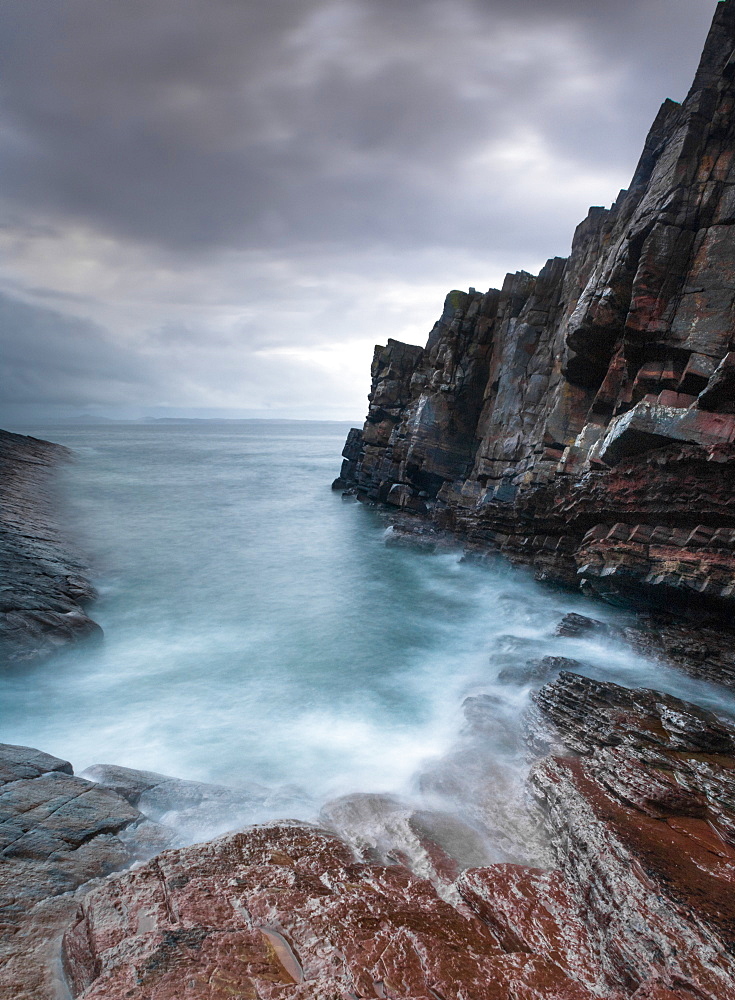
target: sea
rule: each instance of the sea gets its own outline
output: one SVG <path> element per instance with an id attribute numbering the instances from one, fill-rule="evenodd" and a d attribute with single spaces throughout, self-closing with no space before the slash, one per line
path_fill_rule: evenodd
<path id="1" fill-rule="evenodd" d="M 556 625 L 569 611 L 624 625 L 625 612 L 534 581 L 530 572 L 495 559 L 479 563 L 464 559 L 461 548 L 434 554 L 388 545 L 390 528 L 386 513 L 331 490 L 349 423 L 248 420 L 63 424 L 23 428 L 24 432 L 65 444 L 74 454 L 59 476 L 59 503 L 71 540 L 85 554 L 100 596 L 91 613 L 104 629 L 104 642 L 74 646 L 37 665 L 20 664 L 5 672 L 0 710 L 0 740 L 43 749 L 72 762 L 77 773 L 92 764 L 111 763 L 206 782 L 265 790 L 245 818 L 254 822 L 289 816 L 310 821 L 335 797 L 368 792 L 455 812 L 477 828 L 492 828 L 500 806 L 520 798 L 531 760 L 522 735 L 532 687 L 512 679 L 529 660 L 553 654 L 580 660 L 582 672 L 631 686 L 656 687 L 727 714 L 735 710 L 732 695 L 634 653 L 620 642 L 556 637 Z M 484 712 L 482 725 L 468 728 L 467 707 Z M 503 832 L 506 855 L 514 833 Z"/>

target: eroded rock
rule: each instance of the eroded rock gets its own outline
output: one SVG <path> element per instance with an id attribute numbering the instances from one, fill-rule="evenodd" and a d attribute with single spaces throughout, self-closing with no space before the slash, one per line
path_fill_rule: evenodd
<path id="1" fill-rule="evenodd" d="M 698 707 L 655 691 L 627 689 L 564 672 L 559 679 L 536 694 L 530 733 L 535 744 L 553 752 L 532 770 L 531 787 L 542 809 L 557 869 L 554 899 L 564 898 L 569 924 L 564 933 L 574 936 L 564 967 L 595 991 L 619 989 L 636 996 L 689 996 L 727 999 L 735 996 L 735 916 L 733 890 L 735 875 L 735 784 L 734 729 Z M 528 934 L 527 923 L 547 925 L 543 909 L 549 898 L 534 882 L 547 876 L 521 874 L 521 903 L 516 913 L 508 904 L 503 911 L 507 933 Z M 481 875 L 468 889 L 479 907 L 492 898 Z M 541 951 L 550 955 L 558 945 L 558 916 Z"/>
<path id="2" fill-rule="evenodd" d="M 5 1000 L 31 1000 L 55 996 L 59 972 L 56 939 L 75 909 L 74 893 L 84 884 L 130 864 L 136 856 L 134 845 L 124 839 L 128 831 L 143 820 L 141 813 L 117 794 L 73 775 L 71 763 L 31 748 L 0 745 L 0 888 L 0 995 Z"/>

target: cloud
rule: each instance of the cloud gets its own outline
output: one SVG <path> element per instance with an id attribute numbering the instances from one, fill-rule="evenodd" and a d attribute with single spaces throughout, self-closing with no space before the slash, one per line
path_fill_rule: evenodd
<path id="1" fill-rule="evenodd" d="M 488 144 L 508 144 L 517 129 L 533 133 L 548 153 L 593 168 L 628 168 L 656 106 L 627 108 L 630 137 L 610 134 L 607 124 L 621 112 L 616 99 L 629 84 L 637 39 L 627 34 L 655 4 L 498 3 L 455 1 L 382 3 L 365 0 L 272 0 L 268 5 L 221 1 L 129 0 L 122 5 L 76 0 L 57 5 L 30 0 L 3 8 L 5 106 L 10 136 L 5 154 L 4 187 L 16 203 L 83 220 L 119 236 L 196 252 L 209 245 L 250 246 L 358 238 L 417 244 L 432 236 L 431 209 L 448 207 L 447 184 L 466 161 Z M 693 18 L 669 9 L 666 26 Z M 461 239 L 461 213 L 454 213 L 460 223 L 448 236 Z M 492 207 L 493 191 L 489 184 L 484 193 Z"/>
<path id="2" fill-rule="evenodd" d="M 192 275 L 195 286 L 188 302 L 144 300 L 136 305 L 104 310 L 110 316 L 110 325 L 0 293 L 0 348 L 4 361 L 0 381 L 0 420 L 16 425 L 38 409 L 43 418 L 86 412 L 118 416 L 138 416 L 167 411 L 225 409 L 229 415 L 291 416 L 361 420 L 374 342 L 401 330 L 412 340 L 424 340 L 444 291 L 444 261 L 424 257 L 422 271 L 406 281 L 386 272 L 376 288 L 373 278 L 343 272 L 322 280 L 304 263 L 300 269 L 287 261 L 276 267 L 265 257 L 258 268 L 250 258 L 246 287 L 236 260 L 221 272 Z M 80 309 L 83 303 L 62 297 L 60 305 Z M 233 301 L 233 287 L 237 285 L 240 301 Z M 153 291 L 159 295 L 164 287 L 158 282 Z M 440 275 L 433 283 L 427 275 Z"/>
<path id="3" fill-rule="evenodd" d="M 673 5 L 662 0 L 287 0 L 136 0 L 102 4 L 97 0 L 0 2 L 2 210 L 0 281 L 9 293 L 66 315 L 96 360 L 71 379 L 61 345 L 78 343 L 67 330 L 53 353 L 66 374 L 47 391 L 76 385 L 79 399 L 98 397 L 114 348 L 126 355 L 126 377 L 141 391 L 225 403 L 246 383 L 261 397 L 279 392 L 267 358 L 280 359 L 284 380 L 325 389 L 315 374 L 350 353 L 350 342 L 412 335 L 422 340 L 447 286 L 498 283 L 505 269 L 537 268 L 546 256 L 566 253 L 574 226 L 590 203 L 610 202 L 628 179 L 661 99 L 685 95 L 712 12 L 712 0 Z M 28 353 L 24 385 L 44 397 L 43 366 Z M 401 295 L 416 307 L 393 310 L 394 329 L 375 303 Z M 155 345 L 165 342 L 175 355 L 176 382 Z M 234 372 L 250 365 L 252 378 L 234 382 L 220 356 Z M 436 300 L 420 303 L 411 288 Z M 125 392 L 111 375 L 111 394 Z"/>

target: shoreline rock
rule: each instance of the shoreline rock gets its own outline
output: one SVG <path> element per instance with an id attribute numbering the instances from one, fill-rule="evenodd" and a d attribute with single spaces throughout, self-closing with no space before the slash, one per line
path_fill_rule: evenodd
<path id="1" fill-rule="evenodd" d="M 557 659 L 528 665 L 536 678 L 559 674 L 534 694 L 528 737 L 533 752 L 546 754 L 532 769 L 527 788 L 554 861 L 548 869 L 504 862 L 481 865 L 483 845 L 450 817 L 409 812 L 380 796 L 351 797 L 324 809 L 324 817 L 345 833 L 291 820 L 246 828 L 203 844 L 176 847 L 176 831 L 155 819 L 231 805 L 230 790 L 107 765 L 92 770 L 101 783 L 74 775 L 70 763 L 26 747 L 0 747 L 2 1000 L 233 1000 L 360 1000 L 592 1000 L 735 1000 L 735 729 L 712 714 L 673 697 L 586 678 Z M 651 131 L 633 183 L 609 211 L 595 208 L 577 231 L 570 261 L 551 260 L 538 277 L 520 273 L 486 295 L 452 292 L 425 350 L 392 342 L 375 352 L 369 421 L 349 437 L 339 485 L 418 520 L 413 541 L 428 549 L 453 532 L 478 554 L 494 551 L 534 567 L 540 578 L 648 609 L 671 604 L 711 615 L 711 637 L 649 627 L 624 630 L 627 642 L 663 646 L 684 668 L 729 680 L 733 664 L 718 620 L 733 607 L 735 416 L 731 330 L 735 169 L 732 162 L 734 0 L 719 6 L 693 89 L 682 107 L 666 101 Z M 1 634 L 11 661 L 35 658 L 96 628 L 80 607 L 92 594 L 53 528 L 44 499 L 50 468 L 63 452 L 44 442 L 0 434 L 8 563 Z M 477 695 L 465 704 L 468 726 L 492 725 L 492 701 Z M 565 635 L 609 628 L 581 616 L 566 616 Z"/>
<path id="2" fill-rule="evenodd" d="M 96 598 L 96 592 L 86 575 L 88 570 L 59 530 L 53 494 L 54 469 L 61 463 L 69 460 L 71 454 L 64 446 L 0 430 L 0 663 L 9 664 L 39 660 L 66 644 L 102 637 L 102 629 L 86 614 L 85 606 Z"/>
<path id="3" fill-rule="evenodd" d="M 95 770 L 124 794 L 73 775 L 69 763 L 28 748 L 0 747 L 0 809 L 6 812 L 0 831 L 25 827 L 3 852 L 0 885 L 4 935 L 0 980 L 1 1000 L 55 1000 L 61 995 L 81 1000 L 222 1000 L 226 998 L 340 1000 L 379 996 L 388 1000 L 592 1000 L 735 1000 L 735 728 L 691 704 L 655 691 L 630 689 L 564 670 L 534 694 L 526 735 L 536 760 L 527 782 L 529 804 L 545 831 L 551 862 L 548 868 L 490 860 L 476 831 L 449 814 L 412 811 L 391 796 L 359 794 L 326 805 L 320 820 L 330 828 L 288 819 L 250 826 L 201 844 L 166 847 L 165 836 L 153 846 L 149 828 L 157 825 L 128 801 L 161 787 L 167 806 L 222 798 L 227 789 L 106 765 Z M 476 698 L 467 711 L 476 726 L 484 720 Z"/>

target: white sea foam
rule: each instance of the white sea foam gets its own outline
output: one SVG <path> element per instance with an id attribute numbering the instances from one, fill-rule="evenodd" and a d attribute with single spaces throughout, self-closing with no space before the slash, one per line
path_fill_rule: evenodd
<path id="1" fill-rule="evenodd" d="M 570 610 L 617 622 L 619 612 L 536 584 L 527 573 L 499 562 L 483 566 L 460 561 L 459 552 L 431 556 L 384 545 L 385 522 L 379 513 L 329 492 L 346 429 L 343 425 L 252 424 L 114 425 L 33 429 L 74 448 L 78 458 L 65 477 L 77 529 L 94 561 L 101 597 L 93 612 L 106 631 L 105 644 L 65 651 L 49 663 L 10 670 L 0 711 L 3 741 L 39 747 L 71 760 L 78 771 L 94 763 L 113 763 L 227 785 L 257 783 L 271 790 L 246 818 L 258 821 L 288 813 L 308 819 L 325 799 L 353 791 L 380 791 L 452 808 L 479 824 L 492 798 L 510 802 L 527 768 L 519 735 L 530 688 L 498 683 L 499 671 L 551 653 L 585 661 L 585 671 L 626 684 L 656 687 L 723 711 L 733 711 L 733 699 L 722 691 L 645 660 L 618 643 L 554 637 L 555 624 Z M 462 735 L 464 697 L 480 694 L 494 697 L 494 723 L 473 737 Z"/>

